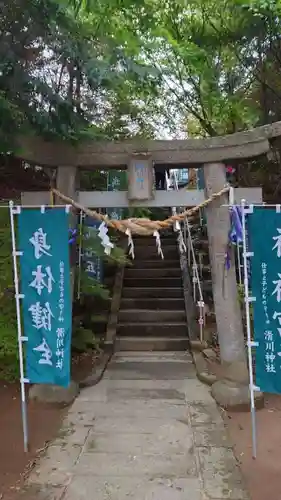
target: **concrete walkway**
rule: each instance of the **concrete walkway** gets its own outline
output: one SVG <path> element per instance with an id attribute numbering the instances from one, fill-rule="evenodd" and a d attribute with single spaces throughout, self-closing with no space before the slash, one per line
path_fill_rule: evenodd
<path id="1" fill-rule="evenodd" d="M 248 500 L 239 469 L 230 446 L 220 414 L 207 388 L 197 380 L 190 353 L 162 353 L 120 353 L 115 355 L 104 378 L 97 386 L 83 390 L 71 408 L 59 436 L 48 449 L 29 478 L 30 489 L 38 491 L 37 498 L 52 500 L 200 500 Z"/>

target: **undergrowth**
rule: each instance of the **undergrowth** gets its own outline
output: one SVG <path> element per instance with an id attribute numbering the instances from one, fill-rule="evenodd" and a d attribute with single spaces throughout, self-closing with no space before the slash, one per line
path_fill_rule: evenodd
<path id="1" fill-rule="evenodd" d="M 17 339 L 17 324 L 15 304 L 14 293 L 12 255 L 9 210 L 0 206 L 0 378 L 11 381 L 19 377 L 19 361 Z"/>

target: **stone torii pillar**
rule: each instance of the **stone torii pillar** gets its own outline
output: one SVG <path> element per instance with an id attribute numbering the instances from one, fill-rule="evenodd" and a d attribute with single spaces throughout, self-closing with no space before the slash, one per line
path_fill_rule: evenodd
<path id="1" fill-rule="evenodd" d="M 77 199 L 79 187 L 79 170 L 74 166 L 58 166 L 56 174 L 56 188 L 67 196 L 71 198 L 76 201 Z M 71 255 L 70 259 L 71 265 L 71 281 L 72 297 L 74 290 L 75 273 L 76 255 L 76 250 L 74 246 L 70 249 Z M 75 228 L 77 220 L 75 216 L 70 218 L 70 223 L 71 227 Z M 60 205 L 64 205 L 64 203 L 59 197 L 55 197 L 55 204 Z"/>
<path id="2" fill-rule="evenodd" d="M 249 405 L 249 379 L 240 305 L 239 306 L 234 254 L 233 248 L 231 248 L 231 266 L 229 270 L 225 270 L 225 257 L 230 227 L 229 204 L 227 193 L 206 207 L 207 226 L 212 277 L 213 293 L 217 328 L 219 340 L 221 361 L 223 369 L 223 378 L 212 385 L 212 394 L 216 401 L 225 408 L 244 406 Z M 219 191 L 226 185 L 225 165 L 221 163 L 204 164 L 205 193 L 207 198 Z"/>

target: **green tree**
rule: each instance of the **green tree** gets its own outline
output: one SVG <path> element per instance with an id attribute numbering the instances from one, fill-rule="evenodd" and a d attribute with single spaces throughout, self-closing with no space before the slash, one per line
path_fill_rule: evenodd
<path id="1" fill-rule="evenodd" d="M 15 0 L 15 2 L 3 2 L 0 24 L 1 39 L 0 56 L 0 135 L 1 152 L 11 150 L 11 140 L 15 133 L 34 133 L 62 140 L 76 140 L 88 134 L 94 137 L 107 137 L 113 129 L 110 124 L 115 121 L 119 135 L 129 135 L 142 133 L 142 127 L 147 129 L 146 133 L 151 133 L 147 126 L 145 101 L 154 85 L 154 76 L 143 67 L 135 63 L 128 53 L 126 55 L 125 25 L 118 24 L 111 7 L 97 3 L 95 10 L 86 16 L 83 11 L 76 13 L 67 3 L 54 0 Z"/>

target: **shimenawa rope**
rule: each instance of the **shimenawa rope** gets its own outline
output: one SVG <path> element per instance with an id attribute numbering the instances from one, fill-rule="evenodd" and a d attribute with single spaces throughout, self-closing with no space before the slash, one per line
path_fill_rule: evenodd
<path id="1" fill-rule="evenodd" d="M 230 187 L 226 186 L 218 192 L 213 194 L 207 199 L 200 204 L 185 211 L 179 214 L 175 214 L 163 221 L 152 221 L 146 218 L 133 218 L 121 220 L 110 219 L 105 215 L 85 207 L 75 201 L 54 188 L 51 189 L 51 192 L 67 204 L 71 205 L 76 209 L 83 212 L 90 217 L 103 222 L 109 227 L 113 228 L 125 234 L 128 229 L 132 232 L 130 233 L 146 236 L 152 235 L 156 231 L 166 229 L 173 225 L 177 221 L 181 221 L 186 218 L 191 217 L 201 209 L 204 208 L 224 194 L 229 192 Z"/>

